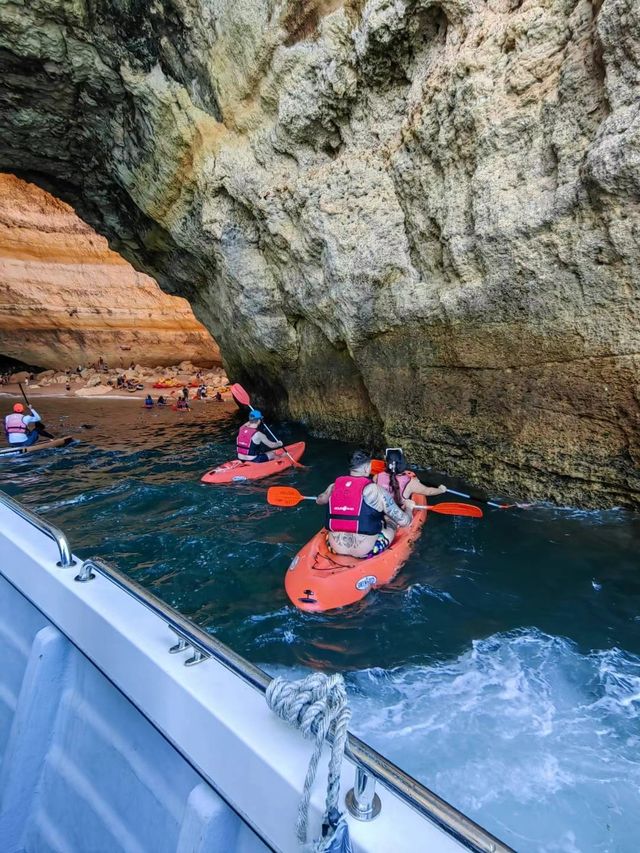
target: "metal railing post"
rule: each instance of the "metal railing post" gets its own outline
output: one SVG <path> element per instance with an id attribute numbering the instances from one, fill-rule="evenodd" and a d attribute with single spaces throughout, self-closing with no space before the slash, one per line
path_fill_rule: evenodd
<path id="1" fill-rule="evenodd" d="M 352 816 L 361 821 L 371 821 L 381 812 L 381 801 L 375 790 L 376 779 L 372 774 L 368 773 L 360 766 L 356 766 L 354 787 L 347 792 L 345 799 L 346 807 Z"/>

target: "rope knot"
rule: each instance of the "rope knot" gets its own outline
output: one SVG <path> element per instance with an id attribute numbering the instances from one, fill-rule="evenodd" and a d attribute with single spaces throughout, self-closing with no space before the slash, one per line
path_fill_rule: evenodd
<path id="1" fill-rule="evenodd" d="M 341 675 L 326 676 L 321 673 L 315 673 L 298 682 L 291 682 L 283 678 L 276 678 L 271 682 L 267 691 L 267 704 L 283 720 L 301 730 L 305 737 L 314 738 L 322 731 L 327 731 L 339 711 L 348 702 L 344 681 Z"/>
<path id="2" fill-rule="evenodd" d="M 298 810 L 297 827 L 298 839 L 304 844 L 307 838 L 308 810 L 311 792 L 324 742 L 330 732 L 333 736 L 328 776 L 325 815 L 325 823 L 332 810 L 338 811 L 338 806 L 341 765 L 347 738 L 347 729 L 351 713 L 348 707 L 348 701 L 344 679 L 339 673 L 327 676 L 322 673 L 314 673 L 296 682 L 279 677 L 272 680 L 266 692 L 267 704 L 280 718 L 299 729 L 306 738 L 316 740 L 305 780 L 302 799 Z M 325 849 L 329 839 L 325 837 L 317 842 L 317 849 Z"/>

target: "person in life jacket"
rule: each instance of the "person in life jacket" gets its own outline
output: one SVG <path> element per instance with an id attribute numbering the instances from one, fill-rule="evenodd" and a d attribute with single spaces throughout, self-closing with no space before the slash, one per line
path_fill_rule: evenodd
<path id="1" fill-rule="evenodd" d="M 39 434 L 36 429 L 30 430 L 28 426 L 41 422 L 41 418 L 34 408 L 30 406 L 31 415 L 24 415 L 25 407 L 20 402 L 13 405 L 13 412 L 4 418 L 4 427 L 7 440 L 10 445 L 29 446 L 35 443 L 39 439 Z"/>
<path id="2" fill-rule="evenodd" d="M 154 402 L 152 396 L 148 393 L 144 401 L 144 406 L 148 408 L 150 408 L 154 406 Z"/>
<path id="3" fill-rule="evenodd" d="M 266 462 L 276 457 L 275 450 L 282 447 L 283 443 L 279 441 L 273 441 L 260 430 L 263 415 L 259 410 L 253 409 L 249 412 L 249 420 L 240 428 L 237 438 L 237 458 L 242 461 L 248 461 L 260 463 Z"/>
<path id="4" fill-rule="evenodd" d="M 375 556 L 390 546 L 395 536 L 397 526 L 404 527 L 411 523 L 414 504 L 412 500 L 405 500 L 404 511 L 395 503 L 391 495 L 371 480 L 371 456 L 360 449 L 351 456 L 349 475 L 340 477 L 318 496 L 316 503 L 327 506 L 325 526 L 327 530 L 327 544 L 330 550 L 337 554 L 367 559 Z"/>
<path id="5" fill-rule="evenodd" d="M 447 490 L 445 486 L 431 487 L 423 485 L 413 472 L 407 470 L 407 463 L 401 448 L 388 448 L 385 452 L 385 470 L 373 478 L 377 484 L 393 497 L 396 504 L 402 508 L 406 500 L 417 494 L 423 495 L 428 497 L 445 493 Z"/>

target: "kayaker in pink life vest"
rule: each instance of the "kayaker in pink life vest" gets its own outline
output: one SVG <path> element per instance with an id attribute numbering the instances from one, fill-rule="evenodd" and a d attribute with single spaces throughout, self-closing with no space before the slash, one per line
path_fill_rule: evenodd
<path id="1" fill-rule="evenodd" d="M 263 415 L 259 410 L 253 409 L 249 412 L 249 420 L 240 428 L 237 438 L 237 458 L 242 461 L 249 461 L 259 463 L 263 463 L 275 458 L 277 454 L 273 451 L 283 446 L 283 442 L 270 440 L 260 429 Z"/>
<path id="2" fill-rule="evenodd" d="M 25 408 L 22 403 L 16 403 L 13 407 L 13 412 L 4 418 L 4 429 L 7 440 L 10 445 L 21 446 L 29 446 L 35 443 L 39 439 L 39 434 L 36 429 L 30 430 L 28 426 L 40 422 L 41 418 L 34 408 L 30 406 L 31 415 L 24 415 Z"/>
<path id="3" fill-rule="evenodd" d="M 411 523 L 414 504 L 412 500 L 405 500 L 404 511 L 397 506 L 391 495 L 371 480 L 371 456 L 364 451 L 356 450 L 351 458 L 349 475 L 337 478 L 315 501 L 320 505 L 327 505 L 327 514 L 325 524 L 327 531 L 327 544 L 330 550 L 337 554 L 366 559 L 376 556 L 390 546 L 395 536 L 396 530 L 392 523 L 403 528 Z"/>
<path id="4" fill-rule="evenodd" d="M 413 495 L 419 494 L 428 497 L 443 494 L 447 491 L 446 486 L 432 487 L 423 485 L 413 472 L 407 470 L 407 463 L 401 448 L 387 448 L 385 455 L 385 471 L 375 476 L 373 481 L 391 495 L 398 506 L 402 507 L 407 499 L 411 499 Z"/>

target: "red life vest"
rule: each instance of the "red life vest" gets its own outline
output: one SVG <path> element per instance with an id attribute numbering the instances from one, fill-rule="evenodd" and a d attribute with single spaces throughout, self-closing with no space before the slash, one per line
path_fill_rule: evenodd
<path id="1" fill-rule="evenodd" d="M 237 455 L 257 456 L 261 452 L 253 443 L 253 437 L 259 430 L 256 428 L 249 427 L 245 424 L 240 429 L 237 438 Z"/>
<path id="2" fill-rule="evenodd" d="M 376 482 L 379 486 L 393 496 L 393 491 L 391 486 L 390 475 L 388 472 L 384 471 L 377 475 Z M 404 491 L 409 481 L 416 475 L 412 472 L 404 472 L 403 474 L 397 475 L 398 484 L 401 497 L 404 495 Z"/>
<path id="3" fill-rule="evenodd" d="M 23 415 L 18 413 L 11 413 L 4 418 L 4 425 L 5 431 L 7 435 L 20 433 L 27 436 L 28 430 L 27 426 L 23 420 Z"/>
<path id="4" fill-rule="evenodd" d="M 365 488 L 372 483 L 368 477 L 343 476 L 336 479 L 327 509 L 327 513 L 325 525 L 328 530 L 335 532 L 346 532 L 370 535 L 376 535 L 382 531 L 384 513 L 374 509 L 365 502 L 363 494 Z"/>

